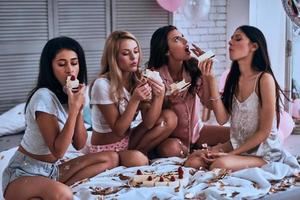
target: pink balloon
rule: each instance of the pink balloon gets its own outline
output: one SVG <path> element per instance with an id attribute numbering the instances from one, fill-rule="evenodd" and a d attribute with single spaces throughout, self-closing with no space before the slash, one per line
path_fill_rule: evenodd
<path id="1" fill-rule="evenodd" d="M 177 10 L 183 2 L 183 0 L 157 0 L 157 3 L 164 9 L 170 12 L 173 12 Z"/>
<path id="2" fill-rule="evenodd" d="M 280 137 L 282 140 L 282 142 L 291 134 L 295 125 L 293 120 L 289 113 L 288 113 L 285 111 L 283 111 L 280 116 L 280 122 L 279 127 Z"/>
<path id="3" fill-rule="evenodd" d="M 300 99 L 295 99 L 292 104 L 292 116 L 295 118 L 300 118 Z"/>
<path id="4" fill-rule="evenodd" d="M 219 82 L 219 92 L 223 93 L 227 77 L 229 73 L 230 69 L 228 69 L 224 71 L 221 76 Z"/>

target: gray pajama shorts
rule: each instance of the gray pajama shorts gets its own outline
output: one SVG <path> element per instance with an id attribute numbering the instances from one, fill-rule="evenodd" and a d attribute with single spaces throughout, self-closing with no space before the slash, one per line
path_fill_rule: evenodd
<path id="1" fill-rule="evenodd" d="M 8 165 L 3 172 L 2 179 L 2 186 L 3 196 L 9 183 L 23 176 L 40 176 L 47 177 L 54 180 L 58 180 L 59 175 L 59 171 L 58 166 L 56 163 L 49 163 L 36 160 L 18 151 L 16 151 L 12 158 L 10 160 L 8 164 Z"/>

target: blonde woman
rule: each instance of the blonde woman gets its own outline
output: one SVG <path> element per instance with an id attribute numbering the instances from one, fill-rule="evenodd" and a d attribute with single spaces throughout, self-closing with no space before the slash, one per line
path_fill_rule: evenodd
<path id="1" fill-rule="evenodd" d="M 174 113 L 168 110 L 162 111 L 162 106 L 164 97 L 165 89 L 164 85 L 158 81 L 150 78 L 144 82 L 140 82 L 137 78 L 136 74 L 140 71 L 141 51 L 139 43 L 135 37 L 130 33 L 125 31 L 114 31 L 107 39 L 102 57 L 100 75 L 95 81 L 91 89 L 91 107 L 93 131 L 91 139 L 90 153 L 105 151 L 118 151 L 120 158 L 120 165 L 131 166 L 144 165 L 148 163 L 147 154 L 154 149 L 168 137 L 176 126 L 177 119 Z M 142 114 L 142 122 L 138 125 L 137 115 L 140 110 Z M 142 106 L 146 100 L 149 106 Z M 128 150 L 129 148 L 136 150 Z"/>

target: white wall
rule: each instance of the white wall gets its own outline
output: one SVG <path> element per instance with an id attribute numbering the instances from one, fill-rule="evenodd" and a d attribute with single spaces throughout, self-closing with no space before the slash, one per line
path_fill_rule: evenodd
<path id="1" fill-rule="evenodd" d="M 211 6 L 209 14 L 207 16 L 196 22 L 191 22 L 186 20 L 183 13 L 181 9 L 180 9 L 174 13 L 174 24 L 184 35 L 189 41 L 197 45 L 205 51 L 212 50 L 216 53 L 216 57 L 220 62 L 215 65 L 215 73 L 218 78 L 227 67 L 227 61 L 226 57 L 227 51 L 227 37 L 226 33 L 227 21 L 226 14 L 227 16 L 227 0 L 211 0 Z"/>
<path id="2" fill-rule="evenodd" d="M 266 38 L 268 47 L 269 54 L 271 62 L 272 68 L 279 83 L 282 88 L 284 88 L 285 80 L 285 54 L 286 32 L 286 16 L 282 5 L 281 0 L 228 0 L 227 9 L 228 13 L 227 14 L 227 39 L 230 35 L 239 25 L 247 24 L 255 26 L 259 28 L 264 34 Z"/>
<path id="3" fill-rule="evenodd" d="M 227 3 L 227 38 L 227 43 L 236 29 L 238 27 L 242 25 L 249 24 L 249 0 L 228 0 Z M 227 66 L 230 67 L 230 64 L 231 62 L 229 58 L 229 54 L 227 52 Z"/>
<path id="4" fill-rule="evenodd" d="M 258 27 L 264 34 L 266 38 L 271 62 L 272 68 L 279 83 L 282 88 L 284 88 L 285 78 L 285 55 L 286 33 L 286 16 L 281 0 L 250 0 L 249 19 L 249 24 Z"/>
<path id="5" fill-rule="evenodd" d="M 292 76 L 297 82 L 298 86 L 300 86 L 300 35 L 294 35 L 293 38 L 292 55 L 292 63 L 293 69 Z"/>
<path id="6" fill-rule="evenodd" d="M 238 26 L 248 24 L 258 27 L 264 34 L 266 38 L 268 46 L 269 54 L 273 70 L 278 81 L 281 87 L 284 88 L 285 68 L 285 53 L 286 31 L 286 16 L 282 5 L 281 0 L 211 0 L 211 9 L 207 19 L 205 19 L 195 24 L 186 21 L 180 9 L 174 13 L 174 25 L 178 27 L 188 39 L 197 44 L 205 50 L 210 49 L 215 50 L 221 63 L 217 66 L 216 73 L 218 77 L 226 68 L 230 67 L 231 62 L 228 58 L 228 53 L 227 48 L 229 40 L 234 31 Z"/>

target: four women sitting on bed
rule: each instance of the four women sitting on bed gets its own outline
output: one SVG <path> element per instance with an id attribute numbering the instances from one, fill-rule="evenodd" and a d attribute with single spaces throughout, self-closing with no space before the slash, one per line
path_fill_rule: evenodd
<path id="1" fill-rule="evenodd" d="M 40 61 L 40 69 L 37 85 L 32 91 L 26 103 L 26 130 L 21 144 L 3 174 L 3 191 L 6 199 L 29 199 L 33 198 L 50 199 L 72 199 L 72 192 L 67 186 L 85 178 L 91 177 L 103 171 L 121 165 L 128 166 L 147 165 L 148 161 L 147 155 L 154 150 L 157 155 L 162 157 L 187 155 L 191 147 L 199 148 L 205 142 L 214 147 L 193 152 L 185 162 L 185 166 L 238 170 L 249 167 L 260 167 L 269 162 L 284 162 L 293 167 L 299 167 L 295 158 L 281 148 L 278 132 L 280 105 L 280 89 L 271 69 L 265 38 L 257 27 L 243 26 L 237 28 L 230 41 L 229 53 L 232 64 L 222 96 L 219 94 L 215 77 L 212 71 L 212 59 L 207 59 L 199 64 L 196 59 L 191 57 L 189 47 L 185 38 L 174 26 L 165 26 L 156 30 L 151 39 L 151 49 L 148 68 L 158 71 L 163 81 L 149 77 L 145 82 L 141 77 L 140 70 L 141 50 L 138 42 L 132 34 L 124 31 L 114 31 L 107 39 L 101 62 L 101 71 L 99 76 L 93 83 L 91 89 L 91 107 L 93 131 L 88 154 L 59 164 L 58 160 L 63 157 L 71 143 L 79 150 L 86 144 L 87 133 L 84 126 L 82 112 L 87 75 L 84 53 L 80 45 L 73 39 L 66 37 L 60 37 L 49 40 L 43 50 Z M 203 127 L 200 117 L 199 100 L 205 105 L 212 107 L 218 122 L 223 125 L 231 118 L 230 139 L 229 131 L 222 127 Z M 76 93 L 65 87 L 67 76 L 76 76 L 81 83 Z M 172 84 L 183 80 L 191 84 L 187 90 L 167 92 L 172 88 Z M 193 52 L 199 57 L 203 52 L 194 44 Z M 143 120 L 139 122 L 140 111 Z M 224 143 L 216 145 L 219 141 Z"/>
<path id="2" fill-rule="evenodd" d="M 4 171 L 2 179 L 2 186 L 5 199 L 10 200 L 39 199 L 73 199 L 73 194 L 68 186 L 80 180 L 94 176 L 107 169 L 115 167 L 119 165 L 119 157 L 117 153 L 113 152 L 103 152 L 81 156 L 59 164 L 58 160 L 62 158 L 71 143 L 77 149 L 81 149 L 86 144 L 87 133 L 83 121 L 82 109 L 84 105 L 85 85 L 87 81 L 87 76 L 85 56 L 82 47 L 74 40 L 67 37 L 58 37 L 48 41 L 41 54 L 38 79 L 37 84 L 30 94 L 26 104 L 26 130 L 20 145 L 18 149 L 9 162 L 7 167 Z M 76 76 L 82 84 L 80 84 L 77 92 L 73 93 L 70 89 L 65 87 L 67 76 Z"/>

